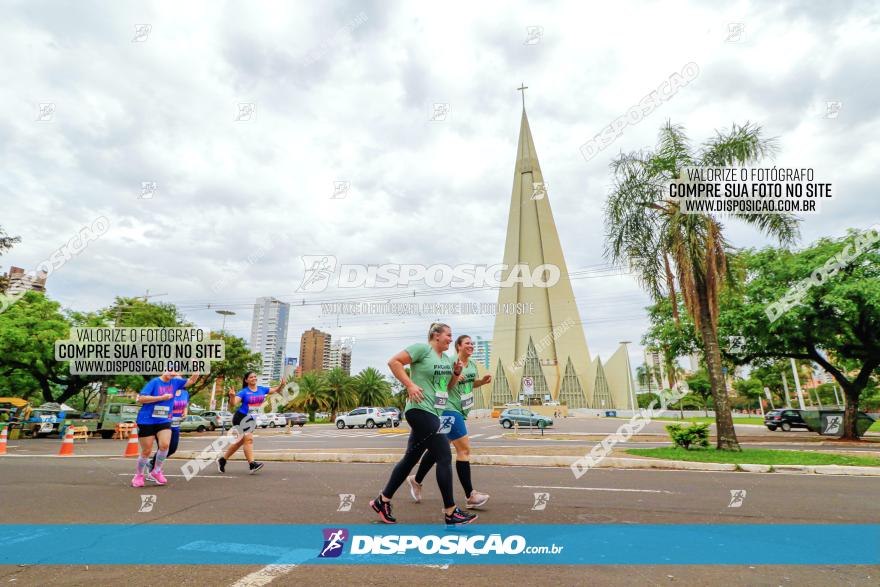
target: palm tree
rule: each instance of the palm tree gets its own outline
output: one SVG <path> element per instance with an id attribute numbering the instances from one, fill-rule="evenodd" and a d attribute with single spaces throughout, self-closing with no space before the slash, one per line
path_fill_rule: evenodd
<path id="1" fill-rule="evenodd" d="M 383 375 L 374 368 L 370 367 L 360 372 L 354 379 L 354 387 L 357 394 L 359 405 L 366 406 L 385 406 L 389 404 L 391 392 L 391 383 L 387 381 Z"/>
<path id="2" fill-rule="evenodd" d="M 733 425 L 730 402 L 723 376 L 718 339 L 718 294 L 730 279 L 726 256 L 732 252 L 723 234 L 724 227 L 719 218 L 711 213 L 684 214 L 678 203 L 665 198 L 666 187 L 670 181 L 679 177 L 684 167 L 749 165 L 773 154 L 776 149 L 775 140 L 763 138 L 761 127 L 747 123 L 718 133 L 694 152 L 682 126 L 668 123 L 661 129 L 656 150 L 623 154 L 613 161 L 614 184 L 605 208 L 606 254 L 615 263 L 629 266 L 637 275 L 644 288 L 658 301 L 668 295 L 675 308 L 676 285 L 683 298 L 685 307 L 703 343 L 705 359 L 716 411 L 717 448 L 721 450 L 740 450 Z M 798 235 L 798 220 L 791 214 L 730 214 L 786 245 L 792 244 Z"/>
<path id="3" fill-rule="evenodd" d="M 358 398 L 354 388 L 353 378 L 344 372 L 341 368 L 338 367 L 331 370 L 324 375 L 324 379 L 328 387 L 330 404 L 329 408 L 331 412 L 331 422 L 335 422 L 336 417 L 338 412 L 350 410 L 357 405 Z"/>
<path id="4" fill-rule="evenodd" d="M 297 382 L 299 386 L 299 393 L 290 404 L 293 409 L 303 411 L 308 413 L 310 422 L 315 422 L 315 412 L 322 410 L 329 409 L 331 402 L 329 388 L 324 378 L 321 374 L 310 372 L 302 375 Z"/>

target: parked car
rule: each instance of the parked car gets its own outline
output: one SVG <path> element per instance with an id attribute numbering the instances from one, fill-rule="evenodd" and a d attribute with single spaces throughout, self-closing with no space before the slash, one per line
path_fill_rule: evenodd
<path id="1" fill-rule="evenodd" d="M 286 416 L 282 413 L 275 413 L 271 413 L 265 414 L 269 423 L 268 425 L 273 428 L 279 426 L 284 428 L 287 424 L 287 420 Z"/>
<path id="2" fill-rule="evenodd" d="M 291 426 L 296 425 L 302 427 L 306 424 L 308 420 L 308 415 L 301 413 L 292 412 L 290 413 L 285 413 L 284 415 L 287 421 Z"/>
<path id="3" fill-rule="evenodd" d="M 338 415 L 336 419 L 336 426 L 338 429 L 358 427 L 365 428 L 383 427 L 390 420 L 389 416 L 384 413 L 381 408 L 369 407 L 359 407 L 345 414 Z"/>
<path id="4" fill-rule="evenodd" d="M 518 423 L 521 426 L 536 426 L 540 428 L 545 428 L 553 425 L 553 420 L 549 417 L 537 414 L 525 408 L 510 408 L 502 412 L 499 417 L 499 422 L 503 427 L 508 429 L 513 427 L 514 423 Z"/>
<path id="5" fill-rule="evenodd" d="M 799 410 L 791 409 L 780 409 L 771 411 L 766 413 L 764 423 L 769 430 L 774 431 L 778 428 L 784 431 L 789 431 L 793 428 L 808 428 L 807 424 L 802 417 Z"/>
<path id="6" fill-rule="evenodd" d="M 380 408 L 381 412 L 386 418 L 385 426 L 391 427 L 395 427 L 400 425 L 400 417 L 398 408 L 390 407 L 392 408 Z"/>
<path id="7" fill-rule="evenodd" d="M 233 414 L 229 412 L 219 411 L 207 411 L 199 415 L 210 422 L 210 430 L 215 430 L 216 428 L 220 428 L 224 429 L 232 427 Z"/>
<path id="8" fill-rule="evenodd" d="M 194 415 L 189 415 L 181 420 L 180 427 L 180 432 L 193 432 L 191 431 L 202 432 L 211 429 L 211 422 L 202 416 Z"/>

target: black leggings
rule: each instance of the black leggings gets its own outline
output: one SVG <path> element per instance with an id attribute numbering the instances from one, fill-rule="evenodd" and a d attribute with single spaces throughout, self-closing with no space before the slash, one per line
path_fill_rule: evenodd
<path id="1" fill-rule="evenodd" d="M 432 455 L 436 463 L 436 477 L 445 508 L 454 507 L 451 459 L 451 453 L 448 437 L 444 434 L 438 434 L 441 422 L 439 417 L 422 409 L 412 408 L 405 413 L 406 420 L 411 428 L 406 452 L 394 468 L 382 494 L 390 500 L 426 451 Z"/>

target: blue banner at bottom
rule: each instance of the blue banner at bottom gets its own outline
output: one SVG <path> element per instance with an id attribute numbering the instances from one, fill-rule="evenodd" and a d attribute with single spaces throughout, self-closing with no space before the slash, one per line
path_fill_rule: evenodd
<path id="1" fill-rule="evenodd" d="M 757 525 L 753 524 L 731 525 L 473 525 L 455 528 L 427 525 L 220 525 L 150 524 L 128 525 L 0 525 L 0 564 L 90 564 L 191 565 L 276 564 L 404 564 L 681 565 L 744 564 L 759 565 L 880 564 L 880 525 Z"/>

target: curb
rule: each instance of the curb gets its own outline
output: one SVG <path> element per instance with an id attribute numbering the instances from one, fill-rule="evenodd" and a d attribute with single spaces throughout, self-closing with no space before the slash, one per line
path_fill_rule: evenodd
<path id="1" fill-rule="evenodd" d="M 723 472 L 810 474 L 847 476 L 880 476 L 880 467 L 868 467 L 829 465 L 776 465 L 719 463 L 680 461 L 644 458 L 640 459 L 632 458 L 608 457 L 599 462 L 594 468 L 611 469 L 673 470 Z M 401 454 L 361 453 L 315 453 L 273 452 L 255 451 L 255 457 L 263 461 L 296 462 L 381 463 L 396 463 L 401 459 Z M 509 466 L 571 467 L 583 457 L 572 456 L 530 455 L 471 455 L 471 463 L 482 465 Z M 178 451 L 171 459 L 187 460 L 196 458 L 201 453 L 192 451 Z M 234 456 L 232 460 L 243 460 Z"/>

